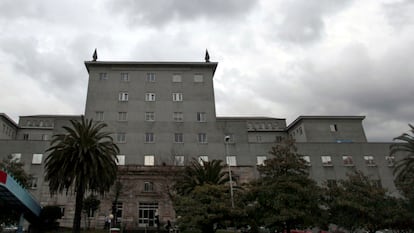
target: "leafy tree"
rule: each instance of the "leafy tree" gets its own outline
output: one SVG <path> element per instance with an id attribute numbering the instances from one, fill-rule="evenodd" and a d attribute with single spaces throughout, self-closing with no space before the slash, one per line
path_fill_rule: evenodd
<path id="1" fill-rule="evenodd" d="M 213 160 L 209 162 L 203 162 L 201 165 L 197 160 L 193 159 L 188 167 L 187 165 L 181 174 L 180 173 L 175 186 L 176 191 L 180 194 L 188 194 L 198 186 L 201 186 L 205 184 L 222 185 L 229 181 L 228 173 L 225 169 L 226 167 L 221 160 Z"/>
<path id="2" fill-rule="evenodd" d="M 252 188 L 250 191 L 250 197 L 254 197 L 250 201 L 256 210 L 256 220 L 259 216 L 263 224 L 272 229 L 284 230 L 289 233 L 291 229 L 300 228 L 307 228 L 315 225 L 318 217 L 323 212 L 319 206 L 321 197 L 320 190 L 315 181 L 309 178 L 308 173 L 308 168 L 301 155 L 297 154 L 297 151 L 293 141 L 289 140 L 277 145 L 269 152 L 273 157 L 265 161 L 264 165 L 257 168 L 261 176 L 258 180 L 252 183 Z"/>
<path id="3" fill-rule="evenodd" d="M 403 134 L 393 139 L 404 143 L 398 143 L 390 145 L 390 154 L 395 155 L 398 153 L 405 153 L 406 157 L 398 161 L 394 169 L 394 173 L 396 176 L 395 182 L 397 187 L 404 195 L 407 198 L 414 202 L 414 142 L 414 125 L 409 124 L 411 134 L 407 133 L 403 133 Z"/>
<path id="4" fill-rule="evenodd" d="M 24 163 L 18 161 L 11 156 L 13 155 L 8 155 L 6 159 L 5 157 L 1 162 L 0 160 L 0 170 L 4 170 L 5 171 L 10 175 L 25 188 L 28 188 L 30 184 L 31 178 L 32 180 L 32 175 L 28 174 L 24 169 Z"/>
<path id="5" fill-rule="evenodd" d="M 73 232 L 76 233 L 80 232 L 80 226 L 82 206 L 85 192 L 89 190 L 97 191 L 102 194 L 108 191 L 116 179 L 117 169 L 116 160 L 116 156 L 119 152 L 118 147 L 114 143 L 110 133 L 101 131 L 106 127 L 106 123 L 94 122 L 86 119 L 82 116 L 80 121 L 71 120 L 71 127 L 64 126 L 65 134 L 54 135 L 51 143 L 51 147 L 46 151 L 51 153 L 45 160 L 45 169 L 46 171 L 45 180 L 49 182 L 49 189 L 52 194 L 61 193 L 65 190 L 68 192 L 69 188 L 73 187 L 76 194 L 75 212 L 73 226 Z"/>
<path id="6" fill-rule="evenodd" d="M 380 187 L 376 181 L 372 180 L 359 171 L 355 171 L 354 173 L 348 175 L 348 178 L 339 182 L 338 186 L 331 186 L 328 191 L 329 193 L 330 199 L 328 203 L 332 222 L 352 232 L 353 232 L 357 229 L 365 229 L 366 231 L 373 232 L 387 227 L 387 220 L 390 219 L 389 211 L 391 200 L 386 194 L 386 189 Z"/>
<path id="7" fill-rule="evenodd" d="M 82 208 L 85 215 L 85 223 L 87 219 L 88 220 L 86 225 L 87 225 L 88 230 L 90 227 L 90 217 L 93 217 L 96 210 L 98 210 L 100 205 L 100 200 L 98 200 L 96 196 L 91 194 L 86 198 L 84 199 L 83 204 L 83 208 Z"/>

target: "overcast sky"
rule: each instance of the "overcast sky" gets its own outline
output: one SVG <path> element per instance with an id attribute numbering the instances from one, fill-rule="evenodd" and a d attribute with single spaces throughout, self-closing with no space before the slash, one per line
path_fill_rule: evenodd
<path id="1" fill-rule="evenodd" d="M 214 79 L 217 115 L 222 116 L 262 116 L 286 118 L 288 124 L 301 115 L 363 115 L 366 133 L 369 141 L 389 141 L 409 129 L 408 124 L 414 122 L 414 1 L 392 0 L 284 0 L 150 0 L 75 0 L 67 1 L 45 0 L 1 0 L 0 5 L 0 111 L 18 121 L 18 116 L 40 114 L 83 114 L 85 105 L 88 74 L 82 62 L 92 59 L 93 49 L 98 48 L 98 60 L 167 61 L 203 61 L 205 49 L 209 50 L 211 60 L 219 63 Z"/>

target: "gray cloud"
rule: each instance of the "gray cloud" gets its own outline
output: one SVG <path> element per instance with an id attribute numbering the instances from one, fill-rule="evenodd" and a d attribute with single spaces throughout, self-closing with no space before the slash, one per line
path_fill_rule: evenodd
<path id="1" fill-rule="evenodd" d="M 403 0 L 405 1 L 401 1 L 389 3 L 384 3 L 383 5 L 383 9 L 386 14 L 388 20 L 391 25 L 395 27 L 400 29 L 406 26 L 412 25 L 414 22 L 411 16 L 413 12 L 414 8 L 414 2 L 410 0 Z"/>
<path id="2" fill-rule="evenodd" d="M 267 18 L 271 23 L 274 30 L 270 33 L 275 37 L 286 42 L 293 43 L 298 43 L 298 44 L 310 42 L 317 40 L 322 36 L 325 28 L 324 17 L 338 12 L 344 9 L 352 1 L 334 0 L 322 0 L 318 1 L 300 0 L 293 0 L 289 1 L 283 1 L 278 5 L 277 14 L 268 16 Z"/>
<path id="3" fill-rule="evenodd" d="M 255 6 L 256 1 L 244 0 L 228 0 L 224 1 L 218 0 L 212 0 L 208 1 L 200 0 L 185 1 L 177 0 L 155 0 L 151 1 L 135 0 L 121 0 L 111 2 L 108 4 L 112 12 L 126 15 L 127 20 L 133 25 L 153 25 L 160 26 L 179 20 L 189 21 L 204 18 L 207 20 L 233 20 L 238 17 L 247 13 Z"/>

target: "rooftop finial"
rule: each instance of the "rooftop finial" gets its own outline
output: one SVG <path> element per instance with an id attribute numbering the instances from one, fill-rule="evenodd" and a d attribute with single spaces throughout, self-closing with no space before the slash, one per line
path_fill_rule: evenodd
<path id="1" fill-rule="evenodd" d="M 206 48 L 205 58 L 205 62 L 210 62 L 210 57 L 207 49 Z"/>
<path id="2" fill-rule="evenodd" d="M 97 55 L 97 50 L 96 48 L 93 54 L 93 61 L 97 61 L 98 56 Z"/>

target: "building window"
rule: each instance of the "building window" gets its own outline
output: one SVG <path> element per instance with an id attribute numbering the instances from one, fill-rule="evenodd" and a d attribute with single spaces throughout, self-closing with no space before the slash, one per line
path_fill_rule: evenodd
<path id="1" fill-rule="evenodd" d="M 343 157 L 342 155 L 342 158 L 344 166 L 354 166 L 353 160 L 352 156 L 348 155 L 344 155 Z"/>
<path id="2" fill-rule="evenodd" d="M 184 166 L 184 156 L 175 156 L 174 159 L 174 165 L 177 166 Z"/>
<path id="3" fill-rule="evenodd" d="M 148 202 L 140 202 L 139 205 L 139 212 L 138 221 L 139 227 L 152 227 L 156 226 L 156 216 L 158 208 L 158 203 Z"/>
<path id="4" fill-rule="evenodd" d="M 333 132 L 337 132 L 338 130 L 337 125 L 335 124 L 331 124 L 330 127 L 330 131 Z"/>
<path id="5" fill-rule="evenodd" d="M 278 143 L 282 142 L 283 138 L 282 136 L 276 136 L 275 139 L 276 143 Z"/>
<path id="6" fill-rule="evenodd" d="M 43 154 L 33 154 L 32 163 L 33 164 L 41 164 L 42 162 L 42 160 Z"/>
<path id="7" fill-rule="evenodd" d="M 104 119 L 104 112 L 102 111 L 96 111 L 95 114 L 95 120 L 98 121 L 103 121 Z"/>
<path id="8" fill-rule="evenodd" d="M 183 101 L 183 94 L 181 93 L 172 93 L 173 102 L 174 101 L 176 102 Z"/>
<path id="9" fill-rule="evenodd" d="M 395 157 L 393 156 L 385 156 L 386 162 L 387 162 L 387 166 L 391 167 L 395 166 Z"/>
<path id="10" fill-rule="evenodd" d="M 117 142 L 120 143 L 125 143 L 126 141 L 126 133 L 120 132 L 121 133 L 117 133 Z"/>
<path id="11" fill-rule="evenodd" d="M 207 155 L 200 155 L 198 158 L 198 162 L 202 165 L 206 162 L 210 161 L 209 160 Z"/>
<path id="12" fill-rule="evenodd" d="M 116 156 L 117 158 L 116 164 L 119 165 L 125 165 L 125 155 L 118 155 Z"/>
<path id="13" fill-rule="evenodd" d="M 232 155 L 234 156 L 226 156 L 226 161 L 227 165 L 232 166 L 237 166 L 236 157 L 237 156 Z"/>
<path id="14" fill-rule="evenodd" d="M 174 142 L 177 143 L 183 143 L 183 134 L 181 133 L 175 133 L 174 136 Z"/>
<path id="15" fill-rule="evenodd" d="M 148 143 L 154 143 L 154 133 L 146 133 L 145 136 L 145 142 Z"/>
<path id="16" fill-rule="evenodd" d="M 257 165 L 265 165 L 265 160 L 268 158 L 266 156 L 262 155 L 258 156 L 257 157 Z"/>
<path id="17" fill-rule="evenodd" d="M 145 101 L 155 101 L 155 93 L 146 93 L 145 97 Z"/>
<path id="18" fill-rule="evenodd" d="M 155 82 L 155 73 L 147 73 L 146 77 L 146 81 L 149 82 Z"/>
<path id="19" fill-rule="evenodd" d="M 332 166 L 332 161 L 331 156 L 321 156 L 322 164 L 324 166 Z"/>
<path id="20" fill-rule="evenodd" d="M 179 74 L 173 74 L 172 78 L 172 82 L 182 82 L 182 76 Z"/>
<path id="21" fill-rule="evenodd" d="M 127 112 L 118 112 L 118 121 L 127 121 Z"/>
<path id="22" fill-rule="evenodd" d="M 12 153 L 11 156 L 11 162 L 15 162 L 17 163 L 21 161 L 21 153 Z"/>
<path id="23" fill-rule="evenodd" d="M 147 166 L 154 166 L 154 155 L 145 155 L 144 158 L 144 165 Z"/>
<path id="24" fill-rule="evenodd" d="M 368 156 L 364 156 L 365 164 L 368 166 L 376 166 L 375 162 L 374 161 L 374 157 L 370 155 L 366 155 Z"/>
<path id="25" fill-rule="evenodd" d="M 146 112 L 145 115 L 145 120 L 148 121 L 155 121 L 155 113 L 153 112 Z"/>
<path id="26" fill-rule="evenodd" d="M 259 135 L 256 136 L 256 141 L 259 142 L 263 141 L 262 140 L 262 137 Z"/>
<path id="27" fill-rule="evenodd" d="M 36 189 L 38 185 L 37 182 L 38 184 L 38 177 L 31 177 L 29 181 L 29 188 L 34 189 Z"/>
<path id="28" fill-rule="evenodd" d="M 302 159 L 306 162 L 304 163 L 308 166 L 311 166 L 310 156 L 304 155 L 306 156 L 302 156 Z"/>
<path id="29" fill-rule="evenodd" d="M 129 80 L 129 74 L 127 73 L 121 73 L 121 81 L 126 82 L 130 81 Z"/>
<path id="30" fill-rule="evenodd" d="M 199 133 L 198 136 L 198 142 L 201 143 L 207 143 L 207 137 L 206 133 Z"/>
<path id="31" fill-rule="evenodd" d="M 24 135 L 23 133 L 23 140 L 29 140 L 29 134 L 25 133 Z"/>
<path id="32" fill-rule="evenodd" d="M 234 135 L 229 133 L 224 135 L 226 136 L 223 138 L 225 138 L 225 142 L 228 143 L 234 143 Z"/>
<path id="33" fill-rule="evenodd" d="M 124 102 L 128 101 L 128 93 L 126 92 L 120 92 L 119 95 L 119 101 Z"/>
<path id="34" fill-rule="evenodd" d="M 204 112 L 197 112 L 197 121 L 200 122 L 206 122 L 206 113 Z"/>
<path id="35" fill-rule="evenodd" d="M 107 80 L 108 78 L 107 73 L 99 73 L 99 80 L 103 81 L 101 80 Z"/>
<path id="36" fill-rule="evenodd" d="M 203 82 L 203 75 L 201 74 L 195 74 L 194 77 L 194 82 L 199 82 L 197 83 Z"/>
<path id="37" fill-rule="evenodd" d="M 121 202 L 113 202 L 112 205 L 112 210 L 116 211 L 115 212 L 115 216 L 113 217 L 116 217 L 116 220 L 118 224 L 121 224 L 122 218 L 123 207 L 123 203 Z M 94 216 L 89 216 L 92 217 Z"/>
<path id="38" fill-rule="evenodd" d="M 153 192 L 154 190 L 154 183 L 149 181 L 145 181 L 147 182 L 144 182 L 144 192 Z"/>
<path id="39" fill-rule="evenodd" d="M 173 120 L 177 122 L 182 122 L 183 120 L 183 113 L 181 112 L 174 112 L 173 115 Z"/>
<path id="40" fill-rule="evenodd" d="M 49 140 L 49 135 L 46 134 L 42 134 L 42 140 L 46 141 Z"/>

